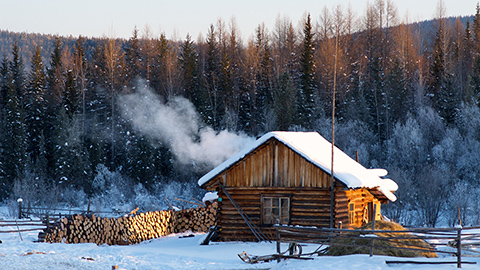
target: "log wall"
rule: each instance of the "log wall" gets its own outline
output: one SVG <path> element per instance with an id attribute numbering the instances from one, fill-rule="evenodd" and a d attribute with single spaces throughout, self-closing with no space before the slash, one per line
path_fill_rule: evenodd
<path id="1" fill-rule="evenodd" d="M 181 233 L 186 231 L 199 232 L 207 232 L 210 227 L 216 225 L 217 201 L 205 207 L 201 207 L 194 209 L 188 209 L 177 211 L 170 210 L 141 213 L 137 215 L 117 218 L 103 218 L 92 215 L 87 216 L 77 215 L 62 218 L 57 224 L 51 227 L 45 232 L 44 241 L 51 243 L 57 242 L 72 243 L 90 243 L 114 245 L 122 245 L 135 244 L 147 240 L 167 235 L 173 233 Z"/>
<path id="2" fill-rule="evenodd" d="M 381 215 L 380 210 L 380 203 L 368 190 L 364 188 L 359 189 L 351 190 L 345 190 L 337 189 L 335 195 L 336 208 L 335 220 L 338 228 L 338 223 L 342 221 L 342 228 L 358 228 L 366 223 L 370 222 L 372 217 L 369 216 L 369 211 L 373 211 L 373 209 L 369 208 L 369 203 L 377 207 L 376 216 L 376 220 L 380 219 Z M 350 224 L 348 216 L 349 206 L 348 208 L 349 203 L 354 203 L 355 207 L 354 214 L 354 222 Z"/>
<path id="3" fill-rule="evenodd" d="M 262 208 L 261 201 L 262 195 L 274 195 L 290 197 L 290 223 L 287 225 L 310 227 L 330 227 L 330 190 L 326 188 L 322 189 L 314 188 L 305 189 L 291 188 L 278 188 L 274 189 L 266 188 L 228 188 L 227 191 L 233 199 L 270 240 L 275 240 L 275 229 L 270 225 L 262 225 Z M 362 226 L 365 222 L 369 222 L 366 209 L 369 203 L 380 204 L 367 189 L 345 190 L 341 187 L 337 186 L 335 190 L 335 212 L 334 214 L 335 220 L 334 224 L 337 229 L 340 221 L 342 228 L 356 228 Z M 219 202 L 218 215 L 218 224 L 222 229 L 220 236 L 222 241 L 255 241 L 257 240 L 232 203 L 224 193 L 220 190 L 219 195 L 223 200 Z M 348 217 L 348 205 L 351 201 L 355 203 L 354 218 L 354 223 L 350 224 Z M 377 220 L 379 219 L 380 211 L 377 211 Z"/>
<path id="4" fill-rule="evenodd" d="M 290 197 L 290 225 L 306 226 L 329 227 L 330 219 L 330 191 L 327 189 L 317 189 L 311 188 L 307 189 L 285 188 L 278 188 L 274 189 L 268 188 L 228 188 L 227 191 L 236 203 L 240 205 L 242 209 L 270 240 L 275 240 L 275 230 L 271 225 L 263 226 L 261 219 L 261 199 L 262 195 L 278 195 Z M 223 199 L 219 203 L 217 224 L 222 228 L 220 235 L 221 241 L 255 241 L 257 240 L 227 196 L 221 190 L 218 195 Z"/>

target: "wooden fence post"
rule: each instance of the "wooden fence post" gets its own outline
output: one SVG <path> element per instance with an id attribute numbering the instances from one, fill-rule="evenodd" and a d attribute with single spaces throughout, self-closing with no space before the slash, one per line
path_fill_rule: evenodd
<path id="1" fill-rule="evenodd" d="M 47 232 L 49 230 L 50 224 L 49 214 L 47 212 L 46 217 L 46 222 Z"/>
<path id="2" fill-rule="evenodd" d="M 461 234 L 462 228 L 458 228 L 457 231 L 457 239 L 458 237 L 457 246 L 457 268 L 461 268 Z"/>
<path id="3" fill-rule="evenodd" d="M 17 200 L 18 204 L 18 219 L 21 219 L 22 217 L 22 204 L 23 200 L 24 199 L 20 198 Z"/>
<path id="4" fill-rule="evenodd" d="M 375 222 L 376 212 L 376 208 L 374 204 L 373 210 L 372 227 L 372 237 L 371 241 L 370 256 L 371 257 L 373 256 L 374 242 L 374 236 L 373 232 L 375 229 Z"/>
<path id="5" fill-rule="evenodd" d="M 276 247 L 278 255 L 277 262 L 278 264 L 281 260 L 281 254 L 280 237 L 280 233 L 278 227 L 276 230 Z"/>

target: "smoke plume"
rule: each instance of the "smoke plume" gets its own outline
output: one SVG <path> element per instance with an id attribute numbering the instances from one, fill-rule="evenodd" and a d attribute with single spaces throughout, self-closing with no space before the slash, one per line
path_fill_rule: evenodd
<path id="1" fill-rule="evenodd" d="M 210 169 L 218 165 L 254 141 L 255 139 L 242 134 L 233 133 L 225 130 L 218 133 L 209 127 L 201 127 L 201 121 L 192 103 L 186 99 L 181 97 L 175 97 L 167 103 L 165 103 L 148 89 L 139 86 L 136 93 L 122 96 L 119 100 L 120 107 L 124 117 L 130 120 L 134 128 L 150 138 L 157 139 L 163 144 L 170 147 L 177 160 L 183 164 L 192 164 L 195 168 Z"/>

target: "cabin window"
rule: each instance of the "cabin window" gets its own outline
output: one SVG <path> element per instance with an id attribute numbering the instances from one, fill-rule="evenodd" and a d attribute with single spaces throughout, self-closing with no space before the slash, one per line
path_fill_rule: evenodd
<path id="1" fill-rule="evenodd" d="M 284 196 L 262 196 L 262 224 L 266 225 L 279 224 L 285 224 L 285 225 L 289 224 L 290 214 L 290 197 Z"/>
<path id="2" fill-rule="evenodd" d="M 349 224 L 354 224 L 355 222 L 355 202 L 354 204 L 353 202 L 348 204 L 348 216 Z"/>

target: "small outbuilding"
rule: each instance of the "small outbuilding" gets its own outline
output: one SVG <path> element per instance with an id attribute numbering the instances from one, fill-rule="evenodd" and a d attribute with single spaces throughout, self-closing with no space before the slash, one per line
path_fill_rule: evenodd
<path id="1" fill-rule="evenodd" d="M 334 149 L 334 167 L 333 196 L 331 196 L 331 179 L 332 145 L 317 132 L 270 132 L 261 137 L 251 145 L 230 158 L 198 180 L 198 184 L 206 190 L 218 192 L 218 200 L 217 223 L 222 229 L 219 235 L 221 241 L 255 241 L 260 240 L 257 229 L 269 239 L 274 239 L 274 224 L 298 226 L 334 227 L 355 228 L 371 221 L 381 219 L 381 205 L 396 200 L 394 193 L 398 187 L 394 180 L 384 179 L 388 172 L 383 169 L 367 169 L 336 147 Z"/>

